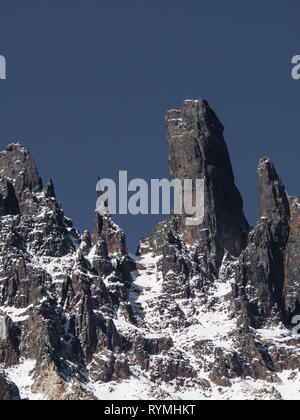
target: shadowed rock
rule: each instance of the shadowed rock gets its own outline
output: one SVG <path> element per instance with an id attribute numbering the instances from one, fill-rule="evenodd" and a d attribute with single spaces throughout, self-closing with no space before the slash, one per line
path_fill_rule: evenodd
<path id="1" fill-rule="evenodd" d="M 0 372 L 0 401 L 9 401 L 20 400 L 20 396 L 18 387 L 13 383 L 7 379 L 5 375 Z"/>
<path id="2" fill-rule="evenodd" d="M 166 115 L 166 123 L 168 134 L 170 174 L 172 179 L 205 179 L 205 212 L 203 225 L 197 226 L 186 226 L 184 218 L 180 218 L 179 225 L 179 231 L 187 242 L 191 244 L 203 239 L 203 233 L 206 228 L 206 235 L 209 240 L 211 248 L 222 258 L 225 249 L 235 256 L 239 255 L 244 246 L 248 229 L 248 225 L 243 212 L 243 204 L 240 194 L 235 185 L 229 154 L 223 135 L 224 128 L 213 111 L 205 100 L 184 101 L 181 109 L 169 111 Z"/>
<path id="3" fill-rule="evenodd" d="M 290 217 L 290 210 L 286 191 L 270 159 L 265 157 L 259 163 L 257 172 L 260 207 L 258 224 L 250 234 L 247 248 L 241 253 L 239 267 L 237 273 L 236 297 L 238 297 L 238 309 L 249 316 L 251 324 L 255 327 L 262 326 L 269 318 L 277 313 L 281 319 L 285 320 L 284 300 L 283 296 L 285 272 L 285 249 L 289 237 L 290 229 L 289 223 Z"/>

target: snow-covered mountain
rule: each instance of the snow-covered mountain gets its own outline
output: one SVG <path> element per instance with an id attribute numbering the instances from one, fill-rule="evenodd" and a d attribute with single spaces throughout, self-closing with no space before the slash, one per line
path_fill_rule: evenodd
<path id="1" fill-rule="evenodd" d="M 258 168 L 258 186 L 260 202 L 260 215 L 256 226 L 251 230 L 244 215 L 242 199 L 235 185 L 229 155 L 223 136 L 223 126 L 205 100 L 189 100 L 178 110 L 170 110 L 166 116 L 170 154 L 169 158 L 171 178 L 205 179 L 205 218 L 201 226 L 186 226 L 183 216 L 170 215 L 168 219 L 156 226 L 149 238 L 141 239 L 136 257 L 127 253 L 124 233 L 112 220 L 111 216 L 95 213 L 93 235 L 86 231 L 81 235 L 56 201 L 54 187 L 51 179 L 44 187 L 29 153 L 19 144 L 11 144 L 0 155 L 0 399 L 206 399 L 299 399 L 300 336 L 292 333 L 291 323 L 294 316 L 300 314 L 300 202 L 287 194 L 270 159 L 261 159 Z"/>

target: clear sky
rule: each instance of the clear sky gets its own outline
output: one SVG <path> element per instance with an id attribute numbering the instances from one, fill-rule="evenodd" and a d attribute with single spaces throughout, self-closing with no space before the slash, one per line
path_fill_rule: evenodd
<path id="1" fill-rule="evenodd" d="M 116 178 L 119 170 L 127 170 L 131 179 L 136 177 L 149 179 L 169 176 L 168 155 L 164 118 L 166 110 L 180 106 L 186 98 L 206 98 L 225 126 L 225 136 L 232 160 L 236 181 L 244 200 L 246 216 L 251 224 L 256 224 L 258 207 L 256 183 L 256 169 L 259 159 L 267 154 L 271 157 L 289 192 L 300 197 L 299 172 L 300 138 L 300 82 L 291 78 L 291 58 L 300 53 L 300 0 L 254 0 L 250 1 L 230 0 L 109 0 L 0 0 L 0 53 L 7 58 L 7 81 L 0 80 L 0 141 L 2 150 L 9 143 L 19 141 L 31 151 L 44 182 L 51 176 L 54 180 L 57 196 L 67 214 L 80 229 L 91 228 L 96 197 L 95 190 L 96 176 Z M 147 216 L 120 216 L 114 219 L 126 230 L 130 250 L 135 250 L 139 236 L 148 234 L 161 217 Z"/>

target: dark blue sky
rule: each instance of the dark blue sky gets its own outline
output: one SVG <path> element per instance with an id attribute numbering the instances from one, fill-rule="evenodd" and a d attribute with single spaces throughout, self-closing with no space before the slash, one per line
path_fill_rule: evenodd
<path id="1" fill-rule="evenodd" d="M 244 199 L 246 215 L 252 225 L 256 222 L 258 208 L 256 182 L 256 168 L 259 159 L 267 154 L 271 157 L 289 192 L 300 197 L 299 172 L 300 138 L 299 134 L 300 82 L 291 79 L 291 58 L 300 52 L 300 0 L 265 0 L 261 1 L 219 0 L 117 0 L 104 1 L 100 0 L 0 0 L 0 54 L 6 55 L 8 79 L 0 82 L 0 132 L 1 150 L 10 142 L 21 141 L 31 152 L 45 183 L 51 175 L 55 182 L 57 197 L 62 203 L 66 213 L 80 229 L 91 228 L 93 213 L 95 206 L 95 181 L 98 174 L 103 177 L 116 178 L 119 170 L 128 170 L 130 178 L 139 177 L 147 179 L 169 176 L 167 158 L 168 154 L 164 121 L 165 110 L 179 106 L 187 98 L 206 98 L 217 113 L 225 126 L 225 134 L 233 165 L 237 185 Z M 115 218 L 126 231 L 130 250 L 135 249 L 138 237 L 149 233 L 159 218 L 151 216 L 124 216 Z"/>

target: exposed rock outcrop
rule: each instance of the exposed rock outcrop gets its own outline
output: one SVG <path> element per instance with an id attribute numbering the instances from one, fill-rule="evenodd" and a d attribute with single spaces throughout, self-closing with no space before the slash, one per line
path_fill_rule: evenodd
<path id="1" fill-rule="evenodd" d="M 5 401 L 9 401 L 20 400 L 20 396 L 19 391 L 16 385 L 7 379 L 5 375 L 2 373 L 0 373 L 0 400 Z"/>
<path id="2" fill-rule="evenodd" d="M 229 252 L 233 256 L 237 257 L 246 245 L 249 227 L 243 212 L 243 204 L 240 194 L 235 185 L 229 154 L 223 136 L 223 127 L 214 112 L 204 100 L 187 100 L 179 110 L 172 110 L 166 113 L 166 123 L 168 134 L 170 172 L 172 179 L 192 179 L 194 183 L 194 189 L 196 179 L 204 180 L 204 219 L 202 224 L 190 226 L 186 224 L 186 213 L 181 216 L 171 215 L 168 220 L 159 224 L 153 231 L 149 239 L 140 241 L 139 252 L 142 254 L 151 250 L 163 256 L 161 268 L 165 279 L 165 289 L 172 293 L 188 297 L 192 294 L 195 286 L 203 291 L 211 284 L 218 275 L 225 252 Z M 192 286 L 189 279 L 197 276 L 197 284 Z"/>
<path id="3" fill-rule="evenodd" d="M 290 212 L 287 193 L 278 176 L 270 159 L 266 158 L 260 161 L 258 168 L 258 186 L 260 202 L 259 220 L 257 225 L 250 234 L 247 248 L 242 252 L 237 272 L 235 291 L 239 310 L 248 314 L 252 326 L 260 328 L 269 317 L 274 317 L 276 312 L 284 321 L 284 303 L 283 299 L 284 279 L 284 256 L 290 230 L 289 226 Z"/>
<path id="4" fill-rule="evenodd" d="M 179 218 L 178 233 L 191 245 L 198 241 L 207 242 L 210 252 L 216 254 L 218 263 L 222 261 L 224 250 L 229 251 L 233 256 L 238 256 L 245 245 L 246 236 L 249 228 L 243 212 L 243 204 L 240 194 L 235 185 L 229 154 L 223 136 L 224 129 L 214 112 L 205 100 L 187 100 L 179 110 L 170 110 L 166 116 L 166 123 L 168 134 L 170 172 L 172 179 L 193 179 L 204 179 L 205 185 L 205 207 L 203 225 L 187 227 L 185 223 L 185 217 Z"/>
<path id="5" fill-rule="evenodd" d="M 297 200 L 289 197 L 270 159 L 266 157 L 260 161 L 258 168 L 258 185 L 260 204 L 259 219 L 257 225 L 249 235 L 248 246 L 241 254 L 237 271 L 235 290 L 237 309 L 248 314 L 252 326 L 257 327 L 262 326 L 268 321 L 273 322 L 279 319 L 287 325 L 291 320 L 292 316 L 296 314 L 299 307 L 299 283 L 296 279 L 298 267 L 296 251 L 299 233 L 298 228 L 299 220 Z"/>

